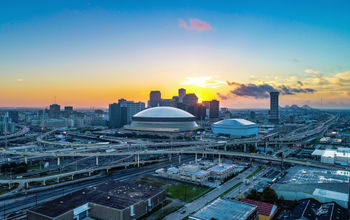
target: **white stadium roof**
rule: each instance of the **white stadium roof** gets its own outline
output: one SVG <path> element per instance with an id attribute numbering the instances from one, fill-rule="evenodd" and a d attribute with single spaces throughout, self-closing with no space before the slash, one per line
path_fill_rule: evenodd
<path id="1" fill-rule="evenodd" d="M 238 127 L 252 125 L 256 125 L 256 124 L 250 121 L 243 119 L 226 119 L 224 120 L 219 121 L 213 124 L 216 125 L 225 125 L 234 127 Z"/>
<path id="2" fill-rule="evenodd" d="M 192 118 L 195 117 L 191 114 L 183 110 L 176 108 L 172 107 L 168 107 L 162 106 L 164 107 L 155 107 L 144 110 L 134 115 L 133 117 L 153 118 Z"/>

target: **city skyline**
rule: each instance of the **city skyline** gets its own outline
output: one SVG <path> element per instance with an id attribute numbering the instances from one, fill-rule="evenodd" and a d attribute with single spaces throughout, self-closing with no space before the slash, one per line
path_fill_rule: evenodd
<path id="1" fill-rule="evenodd" d="M 0 89 L 0 107 L 45 107 L 54 102 L 54 96 L 62 106 L 107 108 L 108 104 L 123 98 L 129 100 L 147 102 L 150 91 L 159 90 L 164 98 L 175 96 L 178 88 L 185 88 L 188 93 L 194 93 L 202 100 L 219 99 L 221 107 L 238 108 L 268 108 L 269 102 L 268 92 L 274 90 L 280 91 L 280 105 L 309 105 L 316 108 L 350 108 L 350 65 L 347 59 L 350 46 L 350 28 L 349 3 L 345 1 L 338 4 L 296 1 L 284 2 L 272 1 L 264 4 L 254 1 L 249 3 L 221 1 L 215 4 L 207 2 L 153 2 L 149 4 L 142 2 L 112 2 L 104 1 L 47 3 L 43 1 L 32 3 L 18 0 L 18 3 L 3 3 L 0 12 L 0 71 L 1 76 Z"/>

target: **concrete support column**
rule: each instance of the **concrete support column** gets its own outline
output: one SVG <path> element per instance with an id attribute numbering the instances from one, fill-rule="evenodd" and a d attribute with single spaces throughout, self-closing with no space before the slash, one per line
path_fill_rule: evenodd
<path id="1" fill-rule="evenodd" d="M 28 190 L 29 188 L 29 183 L 27 182 L 25 182 L 25 186 Z"/>
<path id="2" fill-rule="evenodd" d="M 72 174 L 71 178 L 73 181 L 74 177 L 74 174 Z"/>
<path id="3" fill-rule="evenodd" d="M 141 155 L 137 154 L 137 164 L 138 168 L 140 164 L 140 156 Z"/>
<path id="4" fill-rule="evenodd" d="M 228 150 L 227 149 L 226 143 L 224 146 L 224 151 Z"/>
<path id="5" fill-rule="evenodd" d="M 60 180 L 58 176 L 56 182 L 57 180 L 57 182 L 58 184 Z"/>
<path id="6" fill-rule="evenodd" d="M 219 154 L 219 164 L 221 164 L 221 154 Z"/>
<path id="7" fill-rule="evenodd" d="M 25 164 L 28 164 L 28 158 L 25 154 L 24 159 Z"/>
<path id="8" fill-rule="evenodd" d="M 169 160 L 170 163 L 172 160 L 172 155 L 170 154 L 168 154 Z"/>
<path id="9" fill-rule="evenodd" d="M 11 189 L 12 185 L 11 183 L 8 183 L 8 189 Z"/>
<path id="10" fill-rule="evenodd" d="M 255 149 L 257 149 L 258 145 L 257 141 L 256 143 L 255 141 Z"/>
<path id="11" fill-rule="evenodd" d="M 57 166 L 60 166 L 60 157 L 57 157 Z"/>
<path id="12" fill-rule="evenodd" d="M 100 165 L 99 164 L 99 160 L 97 155 L 96 157 L 96 166 Z"/>
<path id="13" fill-rule="evenodd" d="M 244 152 L 247 152 L 247 144 L 244 144 Z"/>
<path id="14" fill-rule="evenodd" d="M 198 160 L 197 153 L 195 153 L 195 164 L 197 164 Z"/>
<path id="15" fill-rule="evenodd" d="M 181 154 L 179 154 L 179 159 L 178 157 L 179 161 L 179 166 L 181 163 Z"/>
<path id="16" fill-rule="evenodd" d="M 44 178 L 43 182 L 43 186 L 46 186 L 46 182 Z"/>
<path id="17" fill-rule="evenodd" d="M 268 142 L 266 141 L 265 143 L 265 147 L 264 151 L 266 154 L 266 151 L 268 147 Z"/>
<path id="18" fill-rule="evenodd" d="M 89 172 L 88 175 L 91 176 L 91 172 Z"/>

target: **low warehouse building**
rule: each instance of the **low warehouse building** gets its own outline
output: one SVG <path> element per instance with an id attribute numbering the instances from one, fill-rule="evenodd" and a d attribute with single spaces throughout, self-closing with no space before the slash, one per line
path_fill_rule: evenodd
<path id="1" fill-rule="evenodd" d="M 131 184 L 115 181 L 109 181 L 104 183 L 77 191 L 59 198 L 39 205 L 27 211 L 27 220 L 54 220 L 73 219 L 80 220 L 89 217 L 93 219 L 108 219 L 123 220 L 136 219 L 143 216 L 163 202 L 166 196 L 165 190 L 158 188 L 143 185 Z"/>
<path id="2" fill-rule="evenodd" d="M 212 132 L 217 135 L 223 134 L 224 135 L 230 135 L 236 137 L 240 137 L 257 136 L 258 134 L 258 126 L 256 123 L 243 119 L 225 119 L 212 124 Z"/>
<path id="3" fill-rule="evenodd" d="M 247 203 L 242 202 L 235 200 L 231 200 L 218 198 L 214 201 L 208 205 L 202 208 L 194 214 L 189 216 L 189 220 L 210 220 L 214 219 L 219 220 L 228 220 L 226 219 L 235 220 L 258 220 L 257 210 L 257 206 Z"/>
<path id="4" fill-rule="evenodd" d="M 259 220 L 272 220 L 278 211 L 277 206 L 272 204 L 259 201 L 252 200 L 248 199 L 241 199 L 241 201 L 247 203 L 255 205 L 258 207 L 258 214 Z"/>

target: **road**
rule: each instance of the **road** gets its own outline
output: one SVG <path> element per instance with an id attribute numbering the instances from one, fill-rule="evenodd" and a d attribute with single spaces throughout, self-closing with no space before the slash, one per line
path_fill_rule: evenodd
<path id="1" fill-rule="evenodd" d="M 203 196 L 197 199 L 192 202 L 187 204 L 182 208 L 175 212 L 165 217 L 166 220 L 181 219 L 189 215 L 189 214 L 197 211 L 208 204 L 210 202 L 214 200 L 227 190 L 236 184 L 242 181 L 249 175 L 257 169 L 257 167 L 253 166 L 235 177 L 231 179 L 222 185 L 214 189 Z"/>
<path id="2" fill-rule="evenodd" d="M 40 203 L 51 200 L 72 192 L 94 185 L 107 181 L 112 179 L 120 181 L 129 181 L 137 178 L 145 174 L 154 173 L 156 169 L 178 165 L 176 160 L 172 160 L 175 162 L 171 165 L 168 161 L 137 168 L 131 168 L 124 170 L 115 171 L 109 176 L 98 179 L 88 181 L 75 184 L 47 190 L 33 194 L 29 194 L 20 196 L 14 198 L 2 200 L 0 203 L 0 218 L 7 216 L 12 213 L 27 209 Z M 193 157 L 187 157 L 182 160 L 182 162 L 187 162 L 194 160 Z M 3 214 L 5 209 L 5 215 Z"/>

